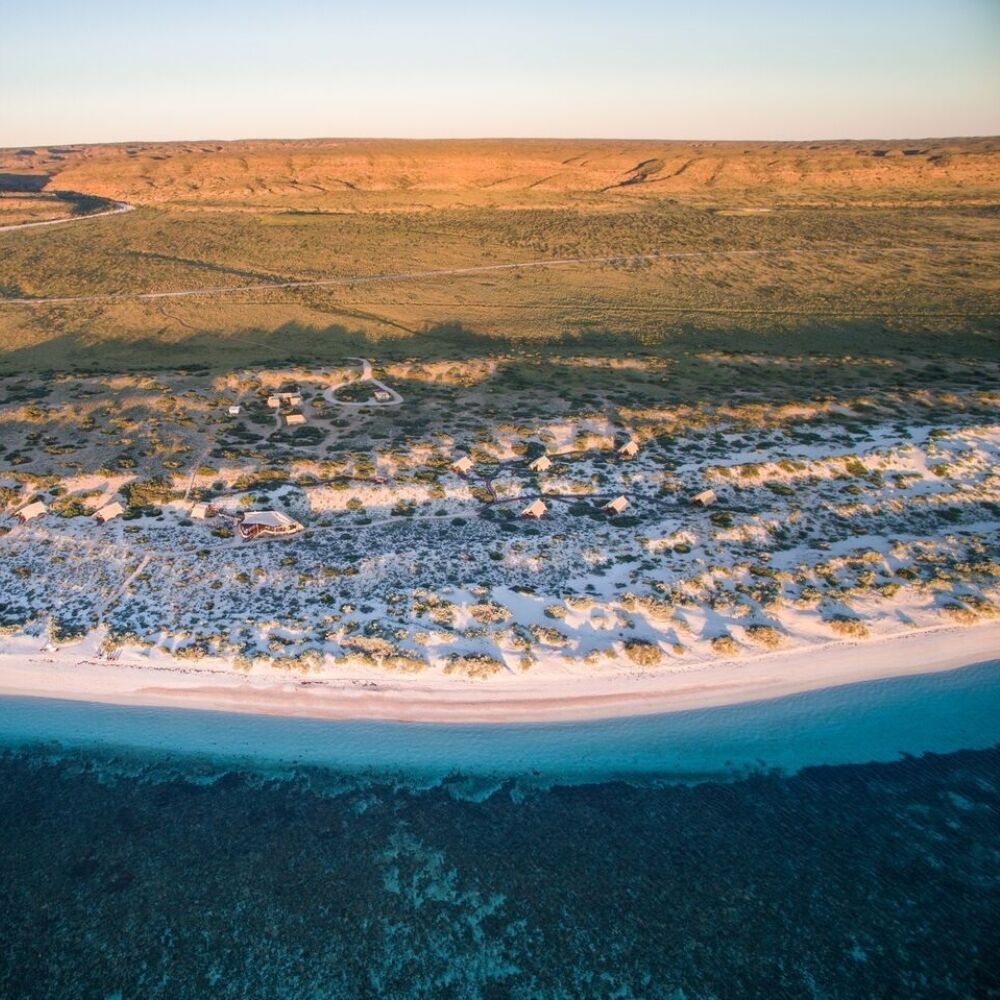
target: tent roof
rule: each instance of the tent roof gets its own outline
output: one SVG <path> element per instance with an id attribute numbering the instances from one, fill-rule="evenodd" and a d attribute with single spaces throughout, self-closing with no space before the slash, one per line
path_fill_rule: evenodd
<path id="1" fill-rule="evenodd" d="M 259 525 L 267 527 L 285 527 L 294 525 L 298 522 L 282 512 L 270 510 L 272 511 L 255 511 L 247 512 L 243 519 L 243 524 L 250 525 Z"/>

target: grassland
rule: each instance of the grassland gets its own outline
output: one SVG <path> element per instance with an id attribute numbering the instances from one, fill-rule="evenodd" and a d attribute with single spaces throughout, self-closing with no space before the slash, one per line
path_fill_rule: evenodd
<path id="1" fill-rule="evenodd" d="M 59 227 L 4 233 L 0 273 L 0 371 L 168 366 L 191 361 L 212 365 L 334 358 L 378 344 L 379 357 L 476 357 L 522 344 L 652 350 L 674 356 L 691 344 L 718 349 L 988 355 L 996 351 L 1000 292 L 1000 142 L 992 140 L 884 144 L 418 143 L 360 142 L 184 144 L 11 151 L 0 155 L 0 171 L 48 178 L 47 188 L 85 191 L 138 206 L 136 212 Z M 611 262 L 451 275 L 452 270 L 558 259 L 617 257 Z M 147 301 L 133 297 L 151 292 L 212 289 L 253 285 L 252 290 Z M 18 304 L 3 300 L 95 297 L 94 301 Z M 341 284 L 279 289 L 272 284 L 327 280 Z"/>

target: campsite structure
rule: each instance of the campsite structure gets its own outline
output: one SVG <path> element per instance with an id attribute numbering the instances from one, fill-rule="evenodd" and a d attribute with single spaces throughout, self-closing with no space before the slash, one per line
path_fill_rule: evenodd
<path id="1" fill-rule="evenodd" d="M 544 472 L 551 468 L 552 464 L 551 460 L 548 456 L 543 454 L 532 461 L 529 465 L 529 469 L 537 473 Z"/>
<path id="2" fill-rule="evenodd" d="M 304 529 L 302 524 L 280 511 L 248 511 L 241 519 L 239 523 L 240 536 L 245 540 L 250 540 L 260 536 L 285 537 L 296 534 Z"/>
<path id="3" fill-rule="evenodd" d="M 101 524 L 106 524 L 107 522 L 120 516 L 124 513 L 124 508 L 119 502 L 113 502 L 105 505 L 96 511 L 94 518 Z"/>
<path id="4" fill-rule="evenodd" d="M 461 475 L 466 475 L 473 469 L 474 464 L 470 457 L 466 456 L 463 456 L 452 463 L 451 468 L 453 471 Z"/>
<path id="5" fill-rule="evenodd" d="M 621 514 L 629 507 L 629 501 L 623 494 L 605 504 L 602 509 L 606 512 L 614 514 Z"/>
<path id="6" fill-rule="evenodd" d="M 691 497 L 691 504 L 697 506 L 706 507 L 716 502 L 717 496 L 713 489 L 706 489 Z"/>
<path id="7" fill-rule="evenodd" d="M 618 455 L 625 458 L 633 458 L 637 456 L 640 450 L 638 442 L 634 439 L 630 439 L 617 449 Z"/>
<path id="8" fill-rule="evenodd" d="M 545 503 L 540 499 L 536 499 L 521 512 L 521 516 L 526 518 L 539 519 L 544 516 L 548 509 Z"/>
<path id="9" fill-rule="evenodd" d="M 17 511 L 16 515 L 20 523 L 24 524 L 46 513 L 47 509 L 46 505 L 40 501 L 36 501 Z"/>

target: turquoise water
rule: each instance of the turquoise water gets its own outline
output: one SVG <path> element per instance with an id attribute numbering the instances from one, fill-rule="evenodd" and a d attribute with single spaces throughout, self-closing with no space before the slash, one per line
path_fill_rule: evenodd
<path id="1" fill-rule="evenodd" d="M 891 761 L 905 754 L 986 748 L 1000 742 L 1000 660 L 964 669 L 863 683 L 739 706 L 583 723 L 455 726 L 369 722 L 336 722 L 17 698 L 0 698 L 0 744 L 12 747 L 54 742 L 65 748 L 103 747 L 197 755 L 247 766 L 317 766 L 349 773 L 402 775 L 418 783 L 434 783 L 450 775 L 490 778 L 521 777 L 543 783 L 586 783 L 620 778 L 693 780 L 738 775 L 764 767 L 793 772 L 806 765 Z"/>

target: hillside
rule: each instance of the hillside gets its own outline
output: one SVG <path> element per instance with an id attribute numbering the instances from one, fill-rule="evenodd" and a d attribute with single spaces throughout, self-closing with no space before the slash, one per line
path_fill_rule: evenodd
<path id="1" fill-rule="evenodd" d="M 504 140 L 453 141 L 325 140 L 127 144 L 0 151 L 0 174 L 47 178 L 47 189 L 79 191 L 136 204 L 192 208 L 288 208 L 348 211 L 560 204 L 566 201 L 613 205 L 637 199 L 665 199 L 767 207 L 773 200 L 816 203 L 900 200 L 980 202 L 1000 195 L 1000 139 L 984 139 L 887 142 L 749 143 Z"/>

